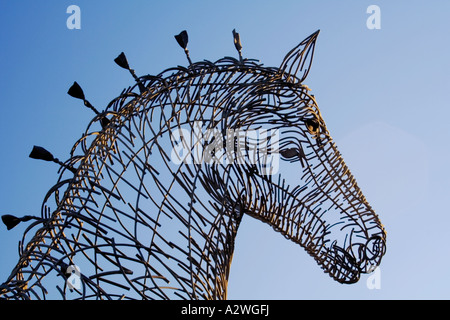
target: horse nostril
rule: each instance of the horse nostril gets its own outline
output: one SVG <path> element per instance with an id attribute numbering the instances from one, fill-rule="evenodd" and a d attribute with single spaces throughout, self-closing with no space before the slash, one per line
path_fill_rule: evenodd
<path id="1" fill-rule="evenodd" d="M 346 252 L 353 258 L 357 267 L 361 273 L 369 273 L 373 271 L 381 262 L 381 260 L 385 252 L 385 241 L 383 237 L 379 235 L 373 235 L 364 242 L 355 244 L 350 247 L 346 248 Z"/>
<path id="2" fill-rule="evenodd" d="M 380 236 L 376 235 L 368 239 L 365 245 L 364 256 L 365 260 L 378 263 L 382 260 L 381 259 L 385 252 L 385 243 L 384 239 Z"/>
<path id="3" fill-rule="evenodd" d="M 376 267 L 380 265 L 383 256 L 385 252 L 385 242 L 384 238 L 378 235 L 376 235 L 371 237 L 366 241 L 365 245 L 361 245 L 361 251 L 360 251 L 362 258 L 359 263 L 361 272 L 365 273 L 369 273 L 373 271 Z"/>

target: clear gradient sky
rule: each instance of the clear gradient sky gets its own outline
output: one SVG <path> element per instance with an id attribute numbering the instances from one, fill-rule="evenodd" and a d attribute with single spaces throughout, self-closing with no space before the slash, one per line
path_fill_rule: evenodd
<path id="1" fill-rule="evenodd" d="M 89 101 L 100 109 L 134 81 L 128 73 L 114 64 L 113 59 L 123 50 L 137 74 L 156 74 L 169 67 L 188 64 L 173 36 L 185 28 L 190 33 L 189 49 L 192 60 L 216 60 L 224 56 L 238 56 L 233 44 L 232 29 L 240 32 L 244 57 L 260 59 L 266 66 L 278 66 L 287 52 L 312 32 L 320 29 L 313 66 L 306 83 L 315 95 L 328 128 L 367 199 L 378 214 L 387 231 L 387 251 L 379 270 L 380 289 L 368 289 L 366 275 L 355 285 L 343 285 L 335 282 L 323 272 L 304 250 L 260 222 L 246 216 L 239 230 L 229 283 L 229 299 L 448 299 L 450 295 L 450 216 L 448 202 L 450 195 L 450 105 L 450 1 L 367 1 L 363 0 L 327 1 L 276 0 L 180 1 L 131 0 L 127 1 L 48 0 L 44 1 L 0 0 L 0 214 L 39 215 L 43 197 L 57 179 L 57 165 L 27 158 L 33 145 L 41 145 L 65 161 L 74 142 L 80 137 L 94 114 L 66 93 L 75 79 L 81 85 Z M 4 281 L 18 260 L 17 245 L 27 225 L 21 225 L 10 231 L 0 225 L 0 283 Z M 81 30 L 67 29 L 67 7 L 74 4 L 81 8 Z M 373 3 L 381 8 L 381 29 L 367 29 L 366 22 L 370 15 L 365 11 Z"/>

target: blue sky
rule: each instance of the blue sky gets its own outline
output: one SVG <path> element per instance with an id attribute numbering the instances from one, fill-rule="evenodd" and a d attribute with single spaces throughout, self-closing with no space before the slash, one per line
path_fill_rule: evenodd
<path id="1" fill-rule="evenodd" d="M 74 142 L 80 137 L 94 114 L 66 93 L 73 81 L 80 83 L 89 101 L 100 109 L 133 81 L 129 74 L 115 65 L 113 59 L 123 50 L 137 74 L 156 74 L 169 67 L 188 64 L 173 36 L 185 28 L 190 33 L 189 49 L 192 60 L 216 60 L 224 56 L 237 56 L 230 33 L 235 27 L 241 36 L 244 57 L 260 59 L 266 66 L 278 66 L 287 52 L 315 30 L 320 29 L 313 66 L 306 82 L 315 95 L 327 126 L 366 197 L 387 229 L 387 251 L 380 268 L 380 289 L 368 289 L 366 275 L 355 285 L 340 285 L 325 274 L 305 251 L 260 222 L 246 216 L 239 230 L 229 283 L 229 299 L 448 299 L 450 283 L 449 211 L 446 202 L 450 195 L 449 163 L 450 65 L 448 54 L 450 47 L 450 3 L 442 1 L 287 1 L 137 1 L 23 1 L 2 0 L 0 4 L 0 120 L 0 213 L 39 215 L 44 194 L 57 180 L 57 166 L 27 158 L 33 145 L 44 146 L 62 160 L 66 159 Z M 2 224 L 0 228 L 0 282 L 4 281 L 18 260 L 17 245 L 26 226 L 20 226 L 8 232 Z M 73 3 L 81 8 L 81 30 L 68 30 L 66 8 Z M 369 30 L 365 24 L 370 15 L 365 10 L 373 3 L 381 8 L 381 30 Z"/>

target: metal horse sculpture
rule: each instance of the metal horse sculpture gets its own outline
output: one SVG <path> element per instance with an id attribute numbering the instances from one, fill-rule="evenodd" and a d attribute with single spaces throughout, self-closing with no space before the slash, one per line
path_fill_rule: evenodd
<path id="1" fill-rule="evenodd" d="M 156 76 L 137 77 L 122 52 L 115 62 L 131 72 L 137 82 L 110 103 L 103 112 L 98 112 L 86 99 L 77 82 L 70 88 L 69 94 L 80 99 L 97 114 L 82 137 L 74 146 L 69 161 L 61 162 L 41 147 L 35 147 L 30 157 L 61 163 L 61 176 L 45 197 L 40 217 L 27 216 L 20 218 L 9 215 L 1 217 L 10 229 L 21 221 L 34 220 L 26 230 L 19 247 L 20 260 L 8 278 L 0 287 L 0 297 L 8 299 L 178 299 L 226 299 L 228 279 L 236 236 L 242 217 L 246 214 L 272 226 L 276 231 L 305 249 L 332 278 L 341 283 L 353 283 L 378 266 L 385 251 L 385 230 L 356 183 L 329 134 L 314 97 L 303 83 L 309 71 L 318 32 L 314 33 L 289 52 L 278 68 L 265 67 L 254 60 L 242 58 L 239 34 L 232 31 L 239 59 L 227 57 L 212 63 L 207 61 L 192 63 L 187 48 L 187 33 L 183 32 L 175 37 L 188 56 L 189 66 L 169 69 Z"/>

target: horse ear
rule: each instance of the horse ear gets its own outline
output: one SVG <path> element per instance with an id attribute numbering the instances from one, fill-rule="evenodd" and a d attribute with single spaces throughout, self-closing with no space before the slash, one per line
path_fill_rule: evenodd
<path id="1" fill-rule="evenodd" d="M 316 40 L 320 30 L 318 30 L 305 39 L 298 45 L 289 52 L 285 57 L 279 69 L 280 73 L 286 77 L 286 81 L 295 83 L 296 82 L 303 82 L 308 75 L 313 58 L 315 45 Z"/>

